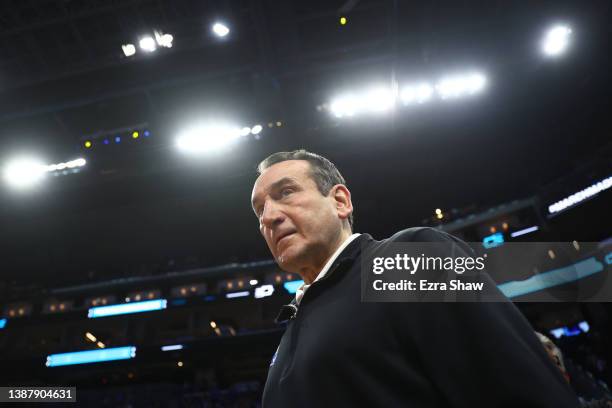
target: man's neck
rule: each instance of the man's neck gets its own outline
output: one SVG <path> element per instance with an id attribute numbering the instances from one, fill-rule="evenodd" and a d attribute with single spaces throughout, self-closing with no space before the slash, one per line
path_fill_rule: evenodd
<path id="1" fill-rule="evenodd" d="M 319 262 L 316 265 L 308 267 L 304 267 L 299 273 L 302 277 L 305 283 L 309 285 L 314 282 L 329 260 L 336 251 L 345 240 L 351 236 L 351 231 L 342 230 L 338 236 L 335 240 L 334 244 L 330 246 L 325 256 L 320 258 L 323 260 Z"/>

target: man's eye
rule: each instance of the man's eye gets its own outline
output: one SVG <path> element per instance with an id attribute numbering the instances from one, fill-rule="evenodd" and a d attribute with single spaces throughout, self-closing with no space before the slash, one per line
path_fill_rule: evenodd
<path id="1" fill-rule="evenodd" d="M 281 191 L 281 195 L 284 197 L 289 195 L 295 191 L 291 188 L 286 188 L 282 190 Z"/>

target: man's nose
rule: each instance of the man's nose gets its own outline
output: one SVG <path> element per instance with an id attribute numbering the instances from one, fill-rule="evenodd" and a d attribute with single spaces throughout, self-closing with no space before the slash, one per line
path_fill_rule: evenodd
<path id="1" fill-rule="evenodd" d="M 282 223 L 285 217 L 285 215 L 280 210 L 278 205 L 271 201 L 267 201 L 264 206 L 261 222 L 263 226 L 267 228 L 271 228 Z"/>

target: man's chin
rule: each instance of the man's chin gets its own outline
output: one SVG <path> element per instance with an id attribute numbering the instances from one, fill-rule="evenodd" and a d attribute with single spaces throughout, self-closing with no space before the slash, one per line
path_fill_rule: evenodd
<path id="1" fill-rule="evenodd" d="M 277 262 L 280 268 L 288 272 L 295 272 L 298 268 L 297 261 L 299 257 L 297 251 L 294 251 L 293 248 L 288 248 L 280 254 L 276 259 Z"/>

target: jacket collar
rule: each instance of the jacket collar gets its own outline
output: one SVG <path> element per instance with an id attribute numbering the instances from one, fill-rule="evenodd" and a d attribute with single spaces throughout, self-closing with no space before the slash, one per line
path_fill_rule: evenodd
<path id="1" fill-rule="evenodd" d="M 356 238 L 344 249 L 331 266 L 329 271 L 320 281 L 328 279 L 335 271 L 339 269 L 341 265 L 345 265 L 353 262 L 359 255 L 362 249 L 362 244 L 373 240 L 370 234 L 362 234 Z M 294 296 L 290 303 L 282 306 L 277 316 L 274 320 L 276 324 L 282 324 L 295 317 L 298 310 L 298 305 Z"/>

